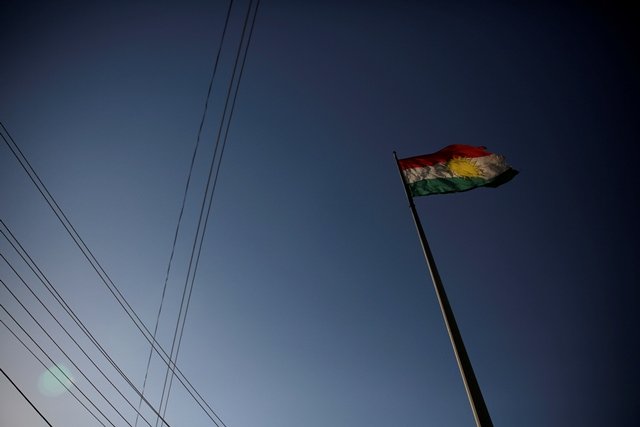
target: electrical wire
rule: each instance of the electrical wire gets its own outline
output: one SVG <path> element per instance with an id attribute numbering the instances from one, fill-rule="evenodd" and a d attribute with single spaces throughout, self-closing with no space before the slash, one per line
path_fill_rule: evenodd
<path id="1" fill-rule="evenodd" d="M 47 419 L 24 393 L 19 387 L 9 376 L 1 367 L 0 371 L 13 386 L 20 394 L 38 414 L 44 421 L 48 426 L 53 427 L 52 425 Z"/>
<path id="2" fill-rule="evenodd" d="M 140 396 L 143 396 L 140 392 L 117 364 L 110 356 L 80 319 L 66 302 L 59 292 L 33 260 L 29 254 L 11 231 L 4 221 L 0 220 L 0 224 L 7 231 L 8 235 L 0 228 L 0 232 L 10 244 L 22 259 L 54 298 L 62 307 L 93 344 L 136 393 Z M 194 388 L 194 390 L 205 406 L 193 396 L 196 402 L 210 419 L 215 422 L 205 407 L 207 404 L 197 392 Z M 178 379 L 188 392 L 190 391 L 183 380 L 184 374 L 177 369 Z M 156 416 L 161 415 L 145 397 L 144 402 L 152 409 Z"/>
<path id="3" fill-rule="evenodd" d="M 171 360 L 170 356 L 160 345 L 118 289 L 104 269 L 84 242 L 28 161 L 2 122 L 0 122 L 0 126 L 9 138 L 7 139 L 4 134 L 0 133 L 4 141 L 61 223 L 67 232 L 96 272 L 101 280 L 116 299 L 119 304 L 125 311 L 136 327 L 142 334 L 165 364 L 169 365 L 178 378 L 179 382 L 183 385 L 188 393 L 211 420 L 215 423 L 214 417 L 221 419 L 184 374 Z"/>
<path id="4" fill-rule="evenodd" d="M 178 237 L 181 224 L 186 203 L 187 196 L 193 172 L 196 157 L 200 143 L 202 131 L 210 99 L 212 94 L 213 84 L 218 68 L 221 53 L 227 31 L 230 16 L 234 0 L 230 0 L 221 37 L 216 56 L 212 73 L 210 79 L 202 115 L 196 139 L 196 142 L 190 164 L 180 210 L 174 235 L 163 287 L 160 303 L 156 318 L 153 335 L 153 339 L 156 340 L 159 322 L 164 302 L 169 277 Z M 153 348 L 151 348 L 148 355 L 142 389 L 142 394 L 144 395 L 153 352 Z M 137 427 L 138 419 L 136 415 L 135 426 Z M 142 402 L 142 397 L 139 403 L 139 409 Z"/>
<path id="5" fill-rule="evenodd" d="M 62 381 L 57 375 L 53 375 L 60 383 L 103 427 L 107 426 L 100 420 L 96 414 L 92 412 L 80 398 L 66 385 Z M 0 321 L 9 331 L 40 363 L 45 369 L 49 369 L 47 366 L 7 324 L 0 318 Z M 0 306 L 14 322 L 30 339 L 47 358 L 52 364 L 56 365 L 54 361 L 49 356 L 21 326 L 1 304 Z M 96 410 L 106 419 L 108 423 L 115 427 L 115 426 L 95 404 L 82 391 L 78 386 L 75 387 Z M 62 370 L 59 372 L 71 383 L 73 383 L 72 379 Z"/>
<path id="6" fill-rule="evenodd" d="M 102 281 L 142 334 L 151 345 L 152 351 L 156 352 L 168 367 L 172 375 L 176 375 L 186 390 L 211 420 L 215 422 L 211 414 L 222 421 L 208 403 L 184 375 L 173 361 L 171 356 L 162 348 L 120 291 L 93 254 L 49 191 L 4 125 L 0 121 L 0 125 L 9 138 L 1 135 L 3 139 L 11 151 L 52 210 L 67 232 L 96 272 Z M 211 167 L 207 186 L 211 183 Z M 188 299 L 190 300 L 192 286 L 190 287 Z M 220 164 L 216 170 L 216 177 L 219 170 Z M 210 211 L 211 201 L 210 199 L 208 212 Z M 184 330 L 184 321 L 180 331 Z M 203 244 L 201 239 L 200 248 Z M 186 307 L 188 308 L 188 300 Z M 206 194 L 203 203 L 206 199 Z"/>
<path id="7" fill-rule="evenodd" d="M 176 363 L 181 343 L 188 310 L 207 225 L 210 213 L 223 153 L 240 84 L 249 46 L 251 39 L 260 1 L 256 1 L 252 19 L 250 19 L 253 1 L 249 2 L 242 33 L 235 60 L 231 79 L 225 101 L 225 105 L 216 140 L 214 155 L 211 161 L 207 184 L 202 202 L 195 239 L 192 250 L 180 308 L 180 313 L 185 302 L 185 295 L 188 291 L 181 327 L 178 335 L 178 328 L 181 320 L 179 315 L 172 346 L 171 355 L 177 338 L 177 345 L 174 359 Z M 216 153 L 221 141 L 221 136 L 233 88 L 233 84 L 241 55 L 243 59 L 236 86 L 229 117 L 226 124 L 226 129 L 214 177 L 213 175 Z M 167 394 L 164 405 L 163 416 L 166 414 L 173 376 L 167 371 L 163 388 L 163 396 L 168 377 L 170 378 L 168 383 Z M 250 29 L 245 46 L 244 55 L 241 54 L 248 22 L 251 21 Z M 204 214 L 207 198 L 207 194 L 209 199 L 206 215 Z M 200 236 L 198 244 L 198 234 L 202 228 Z M 189 277 L 191 273 L 191 281 L 189 285 Z M 210 186 L 212 191 L 208 195 Z M 162 398 L 160 407 L 162 410 Z M 195 265 L 193 262 L 195 257 Z"/>
<path id="8" fill-rule="evenodd" d="M 35 270 L 1 228 L 0 232 L 43 284 L 54 298 L 82 331 L 85 335 L 121 376 L 134 391 L 137 395 L 142 396 L 141 392 L 137 389 L 133 383 L 111 357 L 79 318 L 68 305 L 64 299 L 42 272 L 35 264 Z M 37 295 L 31 287 L 22 277 L 3 255 L 0 252 L 0 256 L 29 291 L 83 353 L 92 363 L 96 368 L 129 404 L 135 409 L 135 408 L 90 357 L 46 305 Z M 148 400 L 144 397 L 144 401 L 156 415 L 160 415 Z M 11 232 L 1 219 L 0 223 L 10 234 Z M 25 252 L 30 262 L 34 262 L 26 252 Z M 168 425 L 163 417 L 162 421 Z M 11 233 L 11 238 L 16 238 Z"/>
<path id="9" fill-rule="evenodd" d="M 28 313 L 31 318 L 44 333 L 54 344 L 74 367 L 87 381 L 93 388 L 109 405 L 129 426 L 133 427 L 122 414 L 104 394 L 100 390 L 87 376 L 74 361 L 59 345 L 55 340 L 44 328 L 17 298 L 13 292 L 8 288 L 5 282 L 0 279 L 0 283 L 5 287 L 24 310 Z M 0 304 L 0 308 L 6 311 L 4 305 Z"/>
<path id="10" fill-rule="evenodd" d="M 29 177 L 72 239 L 79 248 L 108 289 L 136 326 L 143 334 L 145 338 L 159 348 L 159 343 L 152 341 L 150 337 L 151 333 L 107 274 L 71 223 L 31 165 L 4 125 L 0 121 L 0 125 L 9 137 L 9 139 L 2 135 L 3 139 L 16 159 L 27 173 Z"/>
<path id="11" fill-rule="evenodd" d="M 149 426 L 152 426 L 149 422 L 129 400 L 125 396 L 113 382 L 86 352 L 78 342 L 61 323 L 58 319 L 49 309 L 36 294 L 33 290 L 16 270 L 0 252 L 0 256 L 24 285 L 72 341 L 78 347 L 82 353 L 127 403 L 132 408 L 138 413 Z M 6 284 L 1 278 L 0 282 L 18 303 L 54 344 L 63 354 L 78 370 L 96 390 L 127 423 L 131 425 L 91 381 L 76 364 L 43 327 L 41 323 L 32 314 L 15 294 Z"/>

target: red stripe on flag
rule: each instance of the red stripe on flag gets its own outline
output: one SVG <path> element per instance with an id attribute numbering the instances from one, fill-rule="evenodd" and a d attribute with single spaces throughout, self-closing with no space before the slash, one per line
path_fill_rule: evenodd
<path id="1" fill-rule="evenodd" d="M 457 144 L 453 145 L 450 145 L 434 153 L 430 154 L 412 157 L 403 159 L 399 159 L 400 168 L 403 170 L 405 169 L 416 168 L 427 166 L 431 166 L 440 163 L 444 163 L 456 157 L 481 157 L 493 154 L 485 150 L 485 147 L 479 146 L 479 147 Z"/>

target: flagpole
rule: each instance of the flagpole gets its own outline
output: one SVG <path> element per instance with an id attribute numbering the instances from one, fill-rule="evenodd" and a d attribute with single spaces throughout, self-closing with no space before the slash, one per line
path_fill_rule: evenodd
<path id="1" fill-rule="evenodd" d="M 412 197 L 409 188 L 404 179 L 395 150 L 394 156 L 413 218 L 434 286 L 446 326 L 471 407 L 477 427 L 493 427 L 492 422 L 469 358 L 447 297 L 432 253 L 429 246 Z"/>

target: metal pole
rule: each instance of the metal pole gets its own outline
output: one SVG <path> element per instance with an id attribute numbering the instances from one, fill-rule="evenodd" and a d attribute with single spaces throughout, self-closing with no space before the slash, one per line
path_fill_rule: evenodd
<path id="1" fill-rule="evenodd" d="M 423 250 L 446 326 L 471 407 L 477 427 L 494 427 L 491 419 L 467 353 L 452 310 L 447 297 L 437 268 L 414 204 L 412 196 L 406 183 L 395 151 L 394 156 L 403 184 L 412 215 Z"/>

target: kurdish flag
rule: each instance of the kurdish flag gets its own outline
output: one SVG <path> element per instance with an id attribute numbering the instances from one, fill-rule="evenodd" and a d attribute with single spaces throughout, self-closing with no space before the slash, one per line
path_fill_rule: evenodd
<path id="1" fill-rule="evenodd" d="M 419 196 L 464 191 L 481 186 L 496 187 L 513 178 L 518 172 L 510 167 L 503 156 L 486 151 L 485 147 L 477 147 L 457 144 L 448 146 L 435 153 L 397 160 L 404 180 L 412 196 Z"/>

